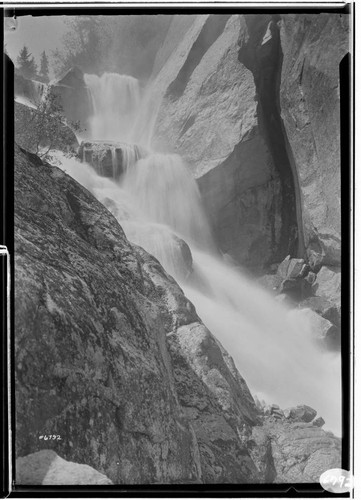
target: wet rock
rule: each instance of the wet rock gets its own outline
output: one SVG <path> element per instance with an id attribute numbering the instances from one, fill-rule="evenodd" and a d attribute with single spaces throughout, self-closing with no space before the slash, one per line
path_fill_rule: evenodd
<path id="1" fill-rule="evenodd" d="M 282 280 L 279 286 L 279 292 L 287 295 L 295 301 L 299 301 L 311 293 L 311 284 L 313 281 L 313 276 L 310 276 L 309 267 L 303 259 L 298 259 L 287 256 L 282 263 L 278 266 L 277 275 Z"/>
<path id="2" fill-rule="evenodd" d="M 44 450 L 16 459 L 16 485 L 39 485 L 50 486 L 73 485 L 109 485 L 114 484 L 105 475 L 100 473 L 88 465 L 71 462 L 65 460 L 60 457 L 53 450 Z"/>
<path id="3" fill-rule="evenodd" d="M 340 307 L 334 304 L 328 300 L 322 297 L 317 296 L 313 296 L 306 299 L 299 303 L 299 308 L 306 308 L 311 309 L 318 314 L 336 326 L 340 328 Z"/>
<path id="4" fill-rule="evenodd" d="M 82 161 L 86 162 L 93 166 L 94 168 L 100 176 L 109 177 L 118 180 L 121 175 L 126 172 L 127 169 L 132 167 L 138 160 L 148 155 L 144 148 L 136 145 L 98 141 L 82 141 L 78 151 L 78 155 Z"/>
<path id="5" fill-rule="evenodd" d="M 187 243 L 163 225 L 158 224 L 142 223 L 135 221 L 122 221 L 122 225 L 130 241 L 142 247 L 151 254 L 162 262 L 165 269 L 176 279 L 187 280 L 191 275 L 193 271 L 193 259 L 191 251 Z"/>
<path id="6" fill-rule="evenodd" d="M 340 307 L 341 301 L 341 271 L 339 267 L 335 267 L 323 266 L 318 273 L 316 280 L 313 286 L 313 290 L 315 295 L 323 298 Z"/>

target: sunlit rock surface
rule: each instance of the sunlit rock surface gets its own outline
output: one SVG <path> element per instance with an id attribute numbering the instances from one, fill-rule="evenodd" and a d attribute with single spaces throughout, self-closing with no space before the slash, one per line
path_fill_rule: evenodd
<path id="1" fill-rule="evenodd" d="M 281 16 L 280 28 L 283 57 L 280 97 L 281 112 L 299 180 L 302 197 L 303 228 L 305 235 L 305 242 L 310 257 L 317 260 L 319 265 L 337 265 L 340 260 L 340 174 L 341 170 L 340 143 L 340 99 L 339 64 L 350 49 L 348 15 L 323 13 L 318 15 L 306 14 L 289 14 Z"/>
<path id="2" fill-rule="evenodd" d="M 16 483 L 19 485 L 41 485 L 48 486 L 71 485 L 109 485 L 113 484 L 105 475 L 100 473 L 87 465 L 67 461 L 58 456 L 53 450 L 44 450 L 16 459 Z"/>
<path id="3" fill-rule="evenodd" d="M 341 466 L 341 440 L 330 433 L 311 423 L 301 422 L 286 422 L 269 416 L 263 423 L 262 427 L 254 427 L 248 444 L 250 453 L 259 470 L 264 471 L 265 475 L 275 483 L 318 483 L 321 474 L 327 470 Z"/>

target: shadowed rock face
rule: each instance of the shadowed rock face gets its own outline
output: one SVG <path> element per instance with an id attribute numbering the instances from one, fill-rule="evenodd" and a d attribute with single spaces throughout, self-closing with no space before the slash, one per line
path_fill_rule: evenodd
<path id="1" fill-rule="evenodd" d="M 15 194 L 16 262 L 16 336 L 15 340 L 16 380 L 17 455 L 22 456 L 50 447 L 66 460 L 88 464 L 118 484 L 144 483 L 221 482 L 259 482 L 258 472 L 242 443 L 242 428 L 257 423 L 257 412 L 247 387 L 224 351 L 201 323 L 193 307 L 176 284 L 155 259 L 139 248 L 130 245 L 117 221 L 90 193 L 61 171 L 16 148 Z M 198 403 L 201 418 L 212 420 L 215 424 L 198 430 L 181 400 L 183 392 L 179 385 L 179 378 L 196 382 L 198 388 L 188 387 L 187 397 L 206 402 L 205 407 Z M 202 333 L 194 342 L 202 344 L 203 355 L 199 360 L 193 353 L 175 345 L 173 338 L 194 337 L 195 323 Z M 61 441 L 39 440 L 42 434 L 61 435 Z M 208 442 L 211 455 L 199 451 L 203 442 Z M 166 333 L 172 333 L 167 341 Z"/>
<path id="2" fill-rule="evenodd" d="M 51 88 L 54 93 L 60 97 L 64 113 L 64 114 L 69 122 L 79 122 L 81 130 L 85 135 L 89 127 L 89 120 L 93 110 L 90 95 L 85 84 L 83 72 L 78 67 L 72 67 L 62 77 L 52 82 L 51 83 Z"/>

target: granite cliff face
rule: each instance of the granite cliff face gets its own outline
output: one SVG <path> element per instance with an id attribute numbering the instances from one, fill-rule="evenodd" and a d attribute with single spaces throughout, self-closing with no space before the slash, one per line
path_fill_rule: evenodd
<path id="1" fill-rule="evenodd" d="M 280 25 L 280 30 L 283 59 L 280 89 L 280 99 L 281 111 L 300 187 L 304 236 L 307 256 L 317 268 L 321 265 L 340 266 L 340 215 L 341 211 L 340 198 L 340 96 L 339 67 L 340 63 L 349 50 L 350 42 L 348 15 L 335 14 L 320 14 L 318 15 L 283 15 Z"/>
<path id="2" fill-rule="evenodd" d="M 213 228 L 221 249 L 246 266 L 261 267 L 272 262 L 279 262 L 288 254 L 294 257 L 306 257 L 317 272 L 321 265 L 338 266 L 340 261 L 340 128 L 339 64 L 349 48 L 348 20 L 346 15 L 333 14 L 291 15 L 198 16 L 190 27 L 186 23 L 182 29 L 169 30 L 168 39 L 170 48 L 176 46 L 171 56 L 165 51 L 160 51 L 154 85 L 159 93 L 160 106 L 155 132 L 156 138 L 187 158 L 196 175 Z"/>
<path id="3" fill-rule="evenodd" d="M 271 472 L 283 456 L 283 446 L 291 447 L 300 481 L 308 481 L 310 476 L 303 473 L 303 457 L 298 452 L 298 442 L 292 443 L 289 427 L 293 423 L 284 417 L 278 424 L 275 448 L 262 453 L 269 435 L 265 410 L 257 408 L 245 381 L 235 367 L 232 359 L 202 323 L 195 310 L 175 281 L 163 269 L 156 259 L 127 241 L 122 229 L 108 210 L 75 181 L 57 168 L 43 163 L 39 158 L 16 147 L 15 154 L 15 227 L 16 232 L 15 289 L 16 455 L 19 459 L 18 483 L 28 484 L 30 474 L 37 478 L 39 484 L 85 484 L 107 484 L 206 483 L 257 483 L 271 480 L 294 481 L 291 474 Z M 324 466 L 337 463 L 339 440 L 318 429 L 317 442 L 309 429 L 299 425 L 304 450 L 311 456 L 322 454 Z M 305 416 L 296 410 L 295 415 L 302 422 Z M 253 432 L 264 435 L 259 443 Z M 80 479 L 81 468 L 87 467 L 86 474 Z M 86 465 L 69 466 L 68 461 Z M 57 438 L 44 440 L 43 435 Z"/>

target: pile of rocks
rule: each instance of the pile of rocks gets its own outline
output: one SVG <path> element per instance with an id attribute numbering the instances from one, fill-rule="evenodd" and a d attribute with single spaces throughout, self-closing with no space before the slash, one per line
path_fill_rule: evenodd
<path id="1" fill-rule="evenodd" d="M 296 422 L 302 422 L 311 423 L 317 427 L 321 427 L 325 424 L 325 420 L 321 417 L 315 418 L 318 412 L 311 407 L 307 405 L 298 405 L 294 407 L 290 407 L 285 409 L 281 409 L 279 405 L 275 404 L 271 404 L 267 405 L 263 400 L 261 402 L 256 396 L 254 397 L 257 408 L 264 417 L 270 418 L 270 417 L 276 420 L 286 420 Z"/>
<path id="2" fill-rule="evenodd" d="M 281 263 L 270 268 L 270 273 L 259 278 L 258 282 L 263 286 L 273 292 L 278 300 L 302 309 L 316 340 L 329 349 L 339 349 L 341 330 L 341 275 L 340 268 L 324 266 L 317 270 L 311 262 L 307 262 L 303 259 L 298 259 L 287 256 Z"/>

